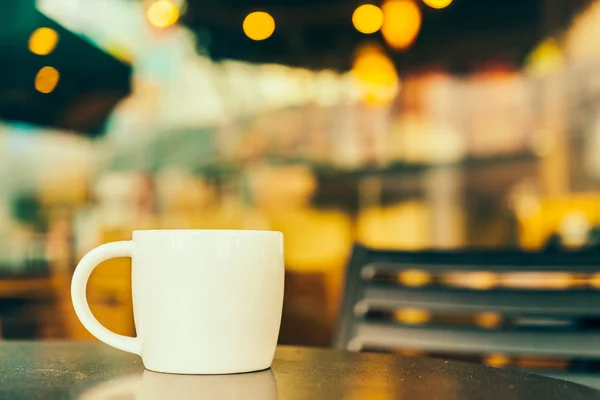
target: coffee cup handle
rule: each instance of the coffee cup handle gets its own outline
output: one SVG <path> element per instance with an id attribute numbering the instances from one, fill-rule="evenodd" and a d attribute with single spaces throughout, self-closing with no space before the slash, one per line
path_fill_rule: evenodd
<path id="1" fill-rule="evenodd" d="M 130 337 L 117 334 L 109 330 L 105 327 L 95 318 L 90 309 L 87 299 L 86 293 L 87 283 L 92 272 L 101 262 L 115 258 L 132 257 L 132 241 L 121 241 L 104 244 L 99 246 L 89 252 L 81 259 L 74 272 L 71 285 L 71 293 L 72 301 L 76 314 L 85 328 L 99 340 L 111 346 L 121 350 L 139 355 L 141 351 L 140 340 L 136 337 Z"/>

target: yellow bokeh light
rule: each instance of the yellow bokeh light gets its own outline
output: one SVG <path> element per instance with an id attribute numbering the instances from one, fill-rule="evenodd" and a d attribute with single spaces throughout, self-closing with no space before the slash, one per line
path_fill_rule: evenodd
<path id="1" fill-rule="evenodd" d="M 362 99 L 365 104 L 373 106 L 384 106 L 389 104 L 396 98 L 400 85 L 400 81 L 396 69 L 392 60 L 377 46 L 367 45 L 360 48 L 357 52 L 353 67 L 351 72 L 356 81 L 361 94 Z"/>
<path id="2" fill-rule="evenodd" d="M 34 85 L 36 90 L 42 93 L 46 94 L 52 92 L 56 87 L 59 81 L 60 73 L 53 67 L 49 66 L 45 66 L 39 70 L 35 77 Z"/>
<path id="3" fill-rule="evenodd" d="M 150 24 L 158 28 L 166 28 L 175 24 L 179 18 L 180 14 L 177 5 L 171 0 L 157 0 L 150 5 L 146 11 L 146 16 Z"/>
<path id="4" fill-rule="evenodd" d="M 493 272 L 477 271 L 464 276 L 464 285 L 473 289 L 482 290 L 486 290 L 493 289 L 498 284 L 498 280 L 497 276 Z"/>
<path id="5" fill-rule="evenodd" d="M 352 16 L 352 21 L 355 28 L 360 32 L 366 34 L 371 34 L 380 30 L 384 21 L 383 11 L 377 6 L 370 4 L 365 4 L 357 7 Z"/>
<path id="6" fill-rule="evenodd" d="M 557 40 L 553 38 L 548 38 L 537 46 L 528 57 L 526 61 L 526 71 L 530 73 L 540 75 L 549 74 L 554 72 L 560 70 L 563 65 L 565 60 L 561 46 Z"/>
<path id="7" fill-rule="evenodd" d="M 431 279 L 430 274 L 425 271 L 419 270 L 406 270 L 401 273 L 399 277 L 399 281 L 403 284 L 410 287 L 421 287 L 426 285 L 430 283 Z"/>
<path id="8" fill-rule="evenodd" d="M 243 30 L 247 37 L 253 40 L 258 41 L 268 39 L 275 32 L 275 20 L 269 13 L 260 11 L 250 13 L 246 16 L 243 22 Z"/>
<path id="9" fill-rule="evenodd" d="M 388 0 L 383 4 L 382 9 L 384 16 L 384 21 L 381 30 L 386 43 L 391 47 L 397 50 L 403 50 L 408 48 L 415 40 L 421 28 L 422 18 L 421 12 L 419 8 L 413 0 Z"/>
<path id="10" fill-rule="evenodd" d="M 31 35 L 29 39 L 28 47 L 31 52 L 37 55 L 47 55 L 51 53 L 55 48 L 57 44 L 59 39 L 59 35 L 54 29 L 46 27 L 42 27 L 35 30 Z"/>
<path id="11" fill-rule="evenodd" d="M 488 356 L 483 360 L 486 365 L 499 368 L 507 366 L 511 361 L 509 357 L 503 354 L 499 353 L 500 354 L 492 354 Z"/>
<path id="12" fill-rule="evenodd" d="M 427 311 L 419 309 L 401 309 L 394 312 L 394 319 L 399 322 L 404 324 L 411 325 L 421 325 L 426 323 L 430 321 L 431 315 Z"/>
<path id="13" fill-rule="evenodd" d="M 503 319 L 501 315 L 497 313 L 491 312 L 484 312 L 479 314 L 475 315 L 474 320 L 475 324 L 481 327 L 489 329 L 494 329 L 499 327 L 503 324 Z"/>
<path id="14" fill-rule="evenodd" d="M 600 274 L 595 274 L 591 276 L 589 280 L 589 283 L 593 288 L 600 289 Z"/>
<path id="15" fill-rule="evenodd" d="M 447 7 L 454 1 L 452 0 L 423 0 L 424 3 L 430 7 L 436 9 L 442 9 Z"/>

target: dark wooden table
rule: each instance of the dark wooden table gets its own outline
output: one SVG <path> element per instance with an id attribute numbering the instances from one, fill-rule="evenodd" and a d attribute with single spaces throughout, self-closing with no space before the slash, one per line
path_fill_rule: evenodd
<path id="1" fill-rule="evenodd" d="M 279 349 L 271 370 L 248 374 L 212 376 L 167 375 L 145 371 L 138 357 L 117 351 L 98 343 L 41 342 L 21 343 L 4 342 L 0 344 L 0 399 L 5 400 L 128 400 L 189 400 L 194 399 L 227 400 L 294 400 L 313 399 L 373 400 L 404 399 L 450 400 L 467 399 L 506 400 L 537 399 L 552 400 L 600 399 L 600 391 L 562 381 L 518 372 L 432 359 L 399 357 L 377 354 L 363 354 L 301 348 L 283 347 Z"/>

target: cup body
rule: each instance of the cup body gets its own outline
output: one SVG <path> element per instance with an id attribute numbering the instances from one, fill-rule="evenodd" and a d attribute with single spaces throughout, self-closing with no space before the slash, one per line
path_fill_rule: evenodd
<path id="1" fill-rule="evenodd" d="M 212 230 L 150 230 L 133 232 L 132 245 L 132 285 L 134 316 L 142 360 L 147 369 L 158 372 L 186 374 L 215 374 L 249 372 L 270 368 L 275 352 L 281 320 L 284 286 L 283 238 L 280 232 L 260 231 Z"/>

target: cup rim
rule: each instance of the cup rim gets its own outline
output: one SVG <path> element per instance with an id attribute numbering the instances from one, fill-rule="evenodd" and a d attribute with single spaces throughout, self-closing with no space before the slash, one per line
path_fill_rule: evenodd
<path id="1" fill-rule="evenodd" d="M 279 231 L 269 230 L 256 230 L 234 229 L 143 229 L 139 230 L 134 230 L 132 234 L 147 233 L 157 233 L 176 234 L 180 234 L 221 233 L 251 234 L 279 235 L 283 235 L 283 233 Z"/>

